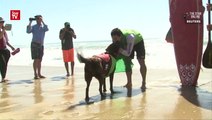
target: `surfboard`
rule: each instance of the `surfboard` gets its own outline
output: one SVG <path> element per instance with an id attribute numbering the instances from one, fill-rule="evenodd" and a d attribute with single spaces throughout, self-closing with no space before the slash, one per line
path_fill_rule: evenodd
<path id="1" fill-rule="evenodd" d="M 202 54 L 203 44 L 203 18 L 204 8 L 202 4 L 202 0 L 169 0 L 170 19 L 171 25 L 174 44 L 174 48 L 176 61 L 178 72 L 182 85 L 189 86 L 196 86 L 199 75 L 199 70 L 200 72 Z"/>

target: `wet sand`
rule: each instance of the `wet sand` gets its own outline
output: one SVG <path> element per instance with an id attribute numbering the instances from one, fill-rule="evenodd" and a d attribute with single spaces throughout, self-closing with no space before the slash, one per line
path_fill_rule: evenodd
<path id="1" fill-rule="evenodd" d="M 79 119 L 212 119 L 212 70 L 206 69 L 201 70 L 198 82 L 198 87 L 189 87 L 183 88 L 181 87 L 177 72 L 175 69 L 148 69 L 147 80 L 147 88 L 145 92 L 141 91 L 140 87 L 141 85 L 141 78 L 138 69 L 134 68 L 133 71 L 133 89 L 128 90 L 122 86 L 126 83 L 126 77 L 124 73 L 116 73 L 114 80 L 114 89 L 117 93 L 111 96 L 109 89 L 109 82 L 107 78 L 107 94 L 105 99 L 101 99 L 98 90 L 98 81 L 93 78 L 90 88 L 90 96 L 94 103 L 88 105 L 84 103 L 85 93 L 85 85 L 83 67 L 75 67 L 75 75 L 68 78 L 65 77 L 65 71 L 64 67 L 43 67 L 42 72 L 48 78 L 35 80 L 34 81 L 32 67 L 30 66 L 9 66 L 7 76 L 10 81 L 6 83 L 0 83 L 0 119 Z"/>

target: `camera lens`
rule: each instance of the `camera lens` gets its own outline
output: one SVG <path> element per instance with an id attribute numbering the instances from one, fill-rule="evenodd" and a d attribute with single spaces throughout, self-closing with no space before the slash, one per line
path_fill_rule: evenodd
<path id="1" fill-rule="evenodd" d="M 67 25 L 68 28 L 70 28 L 70 25 Z"/>
<path id="2" fill-rule="evenodd" d="M 35 20 L 35 18 L 29 18 L 29 21 L 31 21 Z"/>

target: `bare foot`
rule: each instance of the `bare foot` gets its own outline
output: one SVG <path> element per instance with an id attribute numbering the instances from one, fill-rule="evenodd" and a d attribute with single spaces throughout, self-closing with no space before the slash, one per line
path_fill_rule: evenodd
<path id="1" fill-rule="evenodd" d="M 142 92 L 145 92 L 146 88 L 146 87 L 143 83 L 141 87 Z"/>
<path id="2" fill-rule="evenodd" d="M 9 81 L 9 80 L 5 78 L 3 79 L 2 79 L 0 83 L 5 83 L 3 82 Z"/>
<path id="3" fill-rule="evenodd" d="M 45 76 L 39 75 L 39 78 L 47 78 Z"/>
<path id="4" fill-rule="evenodd" d="M 127 84 L 122 87 L 131 88 L 132 88 L 132 84 Z"/>
<path id="5" fill-rule="evenodd" d="M 2 79 L 0 83 L 2 83 L 7 82 L 3 80 Z"/>
<path id="6" fill-rule="evenodd" d="M 70 75 L 68 72 L 66 76 L 69 77 Z"/>

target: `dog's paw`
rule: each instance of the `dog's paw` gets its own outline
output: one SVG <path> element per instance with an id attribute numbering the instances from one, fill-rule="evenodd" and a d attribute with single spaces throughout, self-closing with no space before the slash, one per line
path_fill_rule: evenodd
<path id="1" fill-rule="evenodd" d="M 89 97 L 86 97 L 85 100 L 85 102 L 89 102 Z"/>
<path id="2" fill-rule="evenodd" d="M 106 97 L 106 95 L 108 94 L 105 93 L 101 94 L 101 97 Z"/>
<path id="3" fill-rule="evenodd" d="M 101 100 L 105 100 L 106 99 L 106 95 L 101 95 Z"/>
<path id="4" fill-rule="evenodd" d="M 113 94 L 115 93 L 114 90 L 110 90 L 112 95 Z"/>
<path id="5" fill-rule="evenodd" d="M 87 98 L 86 97 L 85 102 L 87 105 L 95 103 L 94 102 L 94 100 Z"/>

